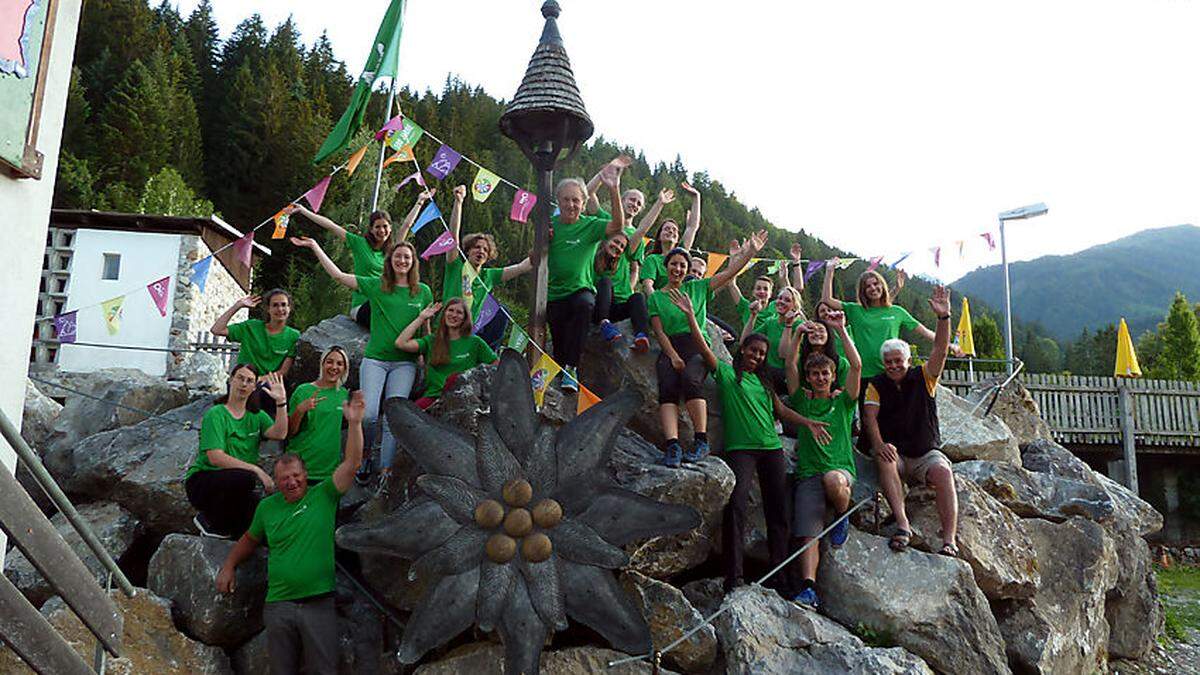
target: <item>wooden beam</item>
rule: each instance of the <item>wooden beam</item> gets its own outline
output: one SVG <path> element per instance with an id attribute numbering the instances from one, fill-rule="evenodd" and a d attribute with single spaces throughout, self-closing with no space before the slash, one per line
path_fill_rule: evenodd
<path id="1" fill-rule="evenodd" d="M 1123 382 L 1117 384 L 1120 410 L 1120 423 L 1125 471 L 1125 486 L 1136 495 L 1138 494 L 1138 482 L 1132 395 L 1128 387 Z"/>
<path id="2" fill-rule="evenodd" d="M 0 638 L 28 665 L 37 672 L 44 675 L 92 675 L 93 671 L 7 578 L 0 575 Z"/>

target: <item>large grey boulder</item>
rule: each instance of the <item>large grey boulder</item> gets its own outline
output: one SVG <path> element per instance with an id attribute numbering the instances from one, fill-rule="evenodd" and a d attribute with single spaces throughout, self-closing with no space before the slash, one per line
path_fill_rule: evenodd
<path id="1" fill-rule="evenodd" d="M 841 549 L 829 553 L 822 559 L 818 577 L 818 586 L 823 612 L 845 626 L 859 626 L 919 656 L 936 671 L 950 673 L 1009 673 L 1003 640 L 986 598 L 976 585 L 971 568 L 961 560 L 910 549 L 899 554 L 890 550 L 885 538 L 856 531 Z"/>
<path id="2" fill-rule="evenodd" d="M 104 431 L 130 426 L 148 418 L 137 409 L 151 413 L 161 413 L 186 404 L 189 399 L 188 388 L 182 383 L 148 375 L 136 369 L 115 368 L 83 373 L 56 373 L 53 380 L 103 400 L 94 400 L 45 384 L 41 388 L 47 395 L 65 395 L 65 404 L 56 421 L 52 443 L 55 447 L 76 444 L 82 439 Z"/>
<path id="3" fill-rule="evenodd" d="M 998 603 L 996 613 L 1011 663 L 1016 671 L 1042 674 L 1103 672 L 1105 665 L 1109 628 L 1104 615 L 1105 594 L 1116 583 L 1118 562 L 1112 539 L 1106 535 L 1102 526 L 1082 518 L 1074 518 L 1062 523 L 1030 518 L 1026 524 L 1043 572 L 1042 583 L 1032 598 Z"/>
<path id="4" fill-rule="evenodd" d="M 726 662 L 725 673 L 751 675 L 801 673 L 841 673 L 867 675 L 889 673 L 920 674 L 932 672 L 922 659 L 899 647 L 870 647 L 837 623 L 812 611 L 782 599 L 774 592 L 754 585 L 736 590 L 725 598 L 725 612 L 714 621 Z"/>
<path id="5" fill-rule="evenodd" d="M 446 389 L 440 399 L 427 412 L 471 435 L 477 433 L 481 418 L 491 414 L 491 381 L 497 367 L 490 365 L 475 367 L 461 374 L 454 384 Z M 539 414 L 543 421 L 558 426 L 564 425 L 576 416 L 577 395 L 564 393 L 555 380 L 546 391 Z"/>
<path id="6" fill-rule="evenodd" d="M 995 395 L 996 388 L 1007 376 L 1001 375 L 977 383 L 971 390 L 967 398 L 973 403 L 983 401 L 983 411 L 991 405 L 990 415 L 995 416 L 1004 422 L 1013 434 L 1019 444 L 1023 446 L 1038 439 L 1052 440 L 1052 433 L 1047 423 L 1043 420 L 1037 403 L 1019 379 L 1012 380 L 999 394 Z"/>
<path id="7" fill-rule="evenodd" d="M 270 663 L 267 651 L 267 636 L 264 630 L 232 652 L 230 660 L 233 672 L 237 675 L 257 675 L 270 672 Z"/>
<path id="8" fill-rule="evenodd" d="M 1000 461 L 1020 465 L 1019 447 L 1016 438 L 1001 419 L 993 415 L 982 417 L 982 407 L 954 394 L 951 390 L 939 385 L 936 396 L 942 451 L 954 462 L 978 459 Z"/>
<path id="9" fill-rule="evenodd" d="M 229 373 L 224 360 L 214 353 L 202 351 L 196 351 L 184 355 L 179 365 L 172 368 L 172 372 L 180 376 L 189 393 L 192 397 L 217 395 L 224 392 L 227 387 Z"/>
<path id="10" fill-rule="evenodd" d="M 539 667 L 540 675 L 578 675 L 586 673 L 620 675 L 643 675 L 649 671 L 649 665 L 644 661 L 637 661 L 610 668 L 608 663 L 629 657 L 625 653 L 598 647 L 584 646 L 542 652 Z M 506 675 L 504 667 L 504 647 L 493 643 L 473 643 L 454 650 L 442 659 L 419 666 L 413 671 L 414 675 Z M 676 672 L 663 668 L 657 671 L 664 675 L 672 675 Z"/>
<path id="11" fill-rule="evenodd" d="M 89 525 L 113 559 L 119 561 L 143 530 L 137 518 L 118 505 L 108 502 L 81 504 L 77 509 L 80 515 Z M 40 606 L 55 593 L 41 573 L 36 570 L 20 551 L 14 549 L 5 559 L 4 574 L 26 597 L 35 606 Z M 51 517 L 51 523 L 92 574 L 99 580 L 103 580 L 108 572 L 62 513 Z"/>
<path id="12" fill-rule="evenodd" d="M 313 381 L 318 378 L 320 366 L 319 359 L 325 349 L 335 345 L 343 347 L 350 358 L 349 376 L 346 385 L 350 389 L 359 389 L 358 378 L 363 353 L 370 333 L 344 314 L 338 314 L 306 329 L 302 334 L 296 345 L 296 356 L 288 377 L 289 391 L 300 383 Z"/>
<path id="13" fill-rule="evenodd" d="M 959 476 L 954 476 L 959 505 L 957 541 L 962 559 L 970 565 L 977 584 L 989 600 L 1027 598 L 1033 595 L 1040 581 L 1038 563 L 1022 519 L 971 481 Z M 913 529 L 913 546 L 928 552 L 937 552 L 941 547 L 940 523 L 933 489 L 920 488 L 911 491 L 905 501 L 906 511 Z"/>
<path id="14" fill-rule="evenodd" d="M 1029 471 L 1005 462 L 976 460 L 957 463 L 953 467 L 955 473 L 973 481 L 985 491 L 1023 518 L 1041 518 L 1059 522 L 1077 516 L 1100 522 L 1111 522 L 1114 514 L 1113 502 L 1106 491 L 1096 485 Z"/>
<path id="15" fill-rule="evenodd" d="M 1110 527 L 1107 532 L 1113 537 L 1118 557 L 1118 576 L 1115 584 L 1108 593 L 1105 604 L 1105 614 L 1109 627 L 1108 653 L 1111 658 L 1139 659 L 1147 655 L 1155 646 L 1164 626 L 1164 612 L 1157 589 L 1157 578 L 1153 568 L 1150 546 L 1136 531 L 1130 528 Z"/>
<path id="16" fill-rule="evenodd" d="M 56 422 L 63 409 L 62 405 L 45 394 L 27 376 L 21 428 L 21 436 L 37 453 L 45 450 L 52 436 Z"/>
<path id="17" fill-rule="evenodd" d="M 266 592 L 266 556 L 261 550 L 238 567 L 234 592 L 230 594 L 220 593 L 216 587 L 216 577 L 234 542 L 226 540 L 180 534 L 173 534 L 166 537 L 149 562 L 147 586 L 155 593 L 172 601 L 172 610 L 176 623 L 185 633 L 207 644 L 230 648 L 237 647 L 263 629 L 262 613 Z"/>
<path id="18" fill-rule="evenodd" d="M 648 624 L 654 644 L 660 648 L 675 642 L 686 632 L 701 624 L 705 618 L 692 605 L 681 591 L 663 582 L 652 579 L 637 572 L 630 571 L 623 574 L 620 579 L 621 586 L 632 598 Z M 686 673 L 704 673 L 711 667 L 717 656 L 717 639 L 712 625 L 706 625 L 672 650 L 664 655 L 663 659 L 666 664 Z"/>

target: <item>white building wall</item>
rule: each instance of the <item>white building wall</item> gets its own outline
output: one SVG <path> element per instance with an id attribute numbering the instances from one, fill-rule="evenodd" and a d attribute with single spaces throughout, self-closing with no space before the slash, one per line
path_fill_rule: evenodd
<path id="1" fill-rule="evenodd" d="M 181 235 L 103 230 L 79 229 L 76 233 L 69 275 L 67 309 L 80 308 L 77 315 L 77 342 L 161 349 L 168 349 L 177 272 Z M 144 351 L 63 344 L 58 355 L 59 369 L 70 372 L 89 372 L 103 368 L 135 368 L 153 376 L 163 376 L 167 373 L 168 353 L 161 351 Z M 99 303 L 125 294 L 118 333 L 110 334 Z M 162 316 L 146 288 L 147 284 L 167 276 L 171 286 L 167 296 L 167 316 Z M 120 255 L 118 279 L 105 281 L 102 276 L 105 253 Z"/>
<path id="2" fill-rule="evenodd" d="M 175 349 L 188 349 L 192 340 L 200 334 L 207 333 L 215 320 L 239 299 L 247 294 L 225 267 L 217 260 L 213 259 L 203 294 L 191 281 L 191 265 L 197 261 L 212 254 L 210 247 L 198 236 L 183 236 L 179 254 L 177 277 L 181 282 L 174 288 L 173 313 L 170 334 L 171 346 Z M 168 366 L 167 376 L 171 379 L 185 379 L 189 366 L 190 353 L 185 352 L 174 353 Z M 230 323 L 235 323 L 249 318 L 246 310 L 240 310 L 231 318 Z"/>

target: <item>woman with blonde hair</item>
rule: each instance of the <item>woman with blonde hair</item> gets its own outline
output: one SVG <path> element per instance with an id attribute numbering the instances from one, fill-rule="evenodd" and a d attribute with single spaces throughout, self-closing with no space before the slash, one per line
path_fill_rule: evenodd
<path id="1" fill-rule="evenodd" d="M 774 310 L 765 316 L 759 316 L 768 307 L 760 298 L 752 301 L 749 308 L 749 315 L 744 324 L 741 341 L 754 332 L 766 336 L 768 343 L 768 350 L 764 366 L 769 374 L 776 393 L 785 396 L 787 389 L 784 368 L 787 356 L 791 350 L 791 337 L 793 329 L 803 324 L 806 320 L 802 307 L 802 297 L 799 291 L 790 285 L 780 288 L 773 302 Z"/>
<path id="2" fill-rule="evenodd" d="M 299 385 L 292 393 L 289 403 L 288 443 L 287 450 L 299 456 L 304 462 L 310 484 L 315 484 L 330 477 L 341 461 L 343 406 L 350 393 L 344 386 L 349 370 L 349 359 L 345 350 L 339 346 L 331 346 L 321 354 L 319 375 L 316 380 Z"/>
<path id="3" fill-rule="evenodd" d="M 462 298 L 452 298 L 446 302 L 444 308 L 440 302 L 427 307 L 400 333 L 395 342 L 397 348 L 408 353 L 424 355 L 426 368 L 424 393 L 416 402 L 417 406 L 424 410 L 438 400 L 446 387 L 451 385 L 461 373 L 483 364 L 494 363 L 498 357 L 486 341 L 473 333 L 468 306 Z M 441 318 L 433 332 L 418 339 L 414 337 L 421 327 L 440 312 Z"/>

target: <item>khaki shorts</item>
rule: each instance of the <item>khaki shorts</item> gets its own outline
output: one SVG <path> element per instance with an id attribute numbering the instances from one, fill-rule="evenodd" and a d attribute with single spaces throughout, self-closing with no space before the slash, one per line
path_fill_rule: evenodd
<path id="1" fill-rule="evenodd" d="M 951 470 L 951 463 L 947 456 L 939 450 L 934 449 L 927 452 L 923 455 L 915 458 L 901 455 L 898 457 L 897 466 L 900 477 L 910 486 L 925 486 L 927 474 L 930 469 L 937 466 L 944 466 Z"/>
<path id="2" fill-rule="evenodd" d="M 823 482 L 824 473 L 798 480 L 795 486 L 792 528 L 792 535 L 798 537 L 815 537 L 825 528 L 827 517 L 827 500 Z M 848 471 L 841 469 L 834 469 L 844 475 L 850 487 L 854 486 L 854 478 Z"/>

